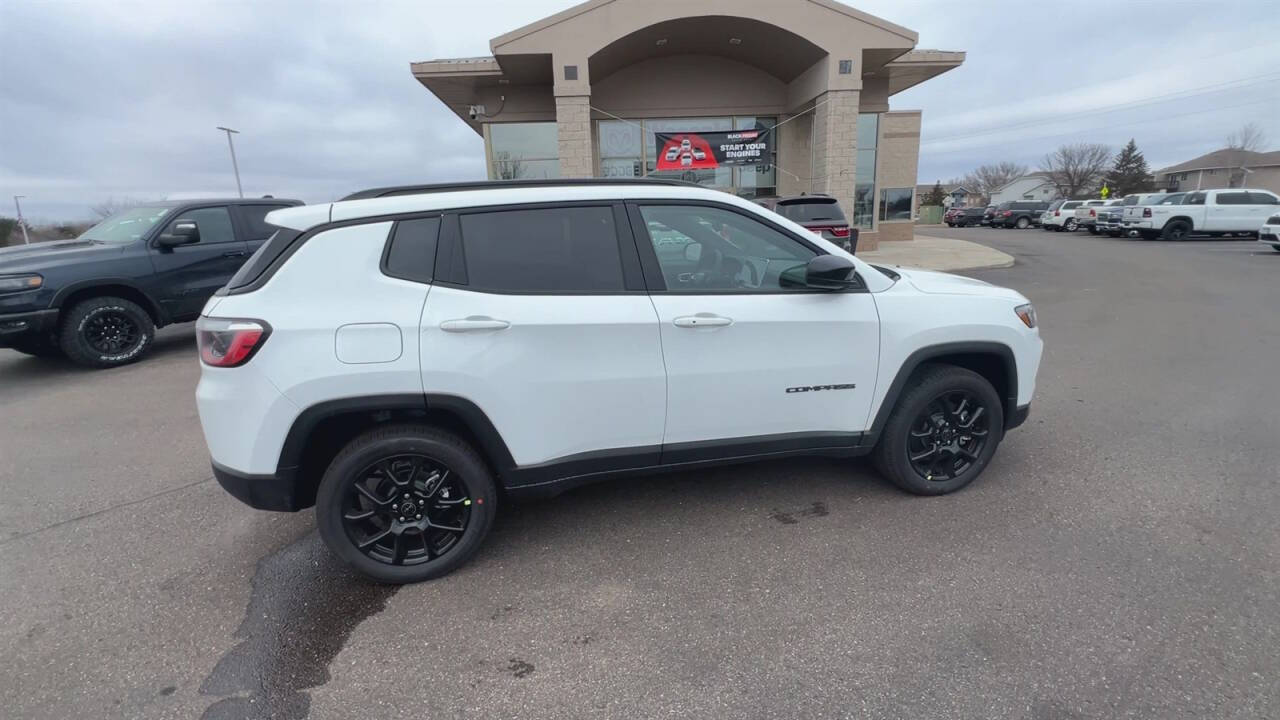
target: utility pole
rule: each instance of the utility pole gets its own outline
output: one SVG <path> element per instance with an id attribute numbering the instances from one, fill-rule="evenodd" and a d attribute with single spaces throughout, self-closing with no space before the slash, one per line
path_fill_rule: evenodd
<path id="1" fill-rule="evenodd" d="M 22 216 L 20 204 L 20 199 L 26 197 L 25 195 L 15 195 L 14 198 L 17 215 L 17 221 L 22 230 L 25 244 L 30 244 L 28 232 Z"/>
<path id="2" fill-rule="evenodd" d="M 219 126 L 215 129 L 226 132 L 237 186 L 238 193 L 240 198 L 244 197 L 240 179 L 236 157 L 232 138 L 232 134 L 239 134 L 239 131 L 225 127 Z"/>

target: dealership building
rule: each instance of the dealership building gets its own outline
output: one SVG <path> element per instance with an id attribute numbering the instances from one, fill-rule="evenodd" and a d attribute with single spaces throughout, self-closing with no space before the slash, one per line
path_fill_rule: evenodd
<path id="1" fill-rule="evenodd" d="M 965 53 L 916 49 L 917 33 L 832 0 L 591 0 L 490 40 L 490 56 L 411 63 L 412 75 L 483 137 L 490 178 L 621 177 L 658 176 L 685 179 L 750 198 L 821 192 L 837 197 L 852 225 L 860 229 L 859 249 L 873 249 L 882 241 L 910 239 L 921 125 L 920 110 L 890 109 L 890 97 L 961 64 Z"/>

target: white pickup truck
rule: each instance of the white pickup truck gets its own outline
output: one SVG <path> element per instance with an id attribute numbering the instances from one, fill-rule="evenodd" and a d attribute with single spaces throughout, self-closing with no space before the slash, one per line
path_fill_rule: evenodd
<path id="1" fill-rule="evenodd" d="M 1124 232 L 1135 232 L 1145 239 L 1182 240 L 1194 233 L 1215 236 L 1226 234 L 1255 234 L 1269 216 L 1280 209 L 1280 196 L 1267 190 L 1251 189 L 1218 189 L 1187 193 L 1180 204 L 1144 205 L 1126 206 L 1122 223 Z"/>

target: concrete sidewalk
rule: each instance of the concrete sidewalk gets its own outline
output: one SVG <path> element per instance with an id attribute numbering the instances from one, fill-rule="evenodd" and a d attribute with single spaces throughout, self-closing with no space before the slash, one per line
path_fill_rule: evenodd
<path id="1" fill-rule="evenodd" d="M 877 250 L 857 253 L 857 257 L 871 263 L 912 267 L 941 271 L 1007 267 L 1014 265 L 1014 256 L 977 243 L 961 240 L 916 234 L 913 240 L 900 242 L 882 242 Z"/>

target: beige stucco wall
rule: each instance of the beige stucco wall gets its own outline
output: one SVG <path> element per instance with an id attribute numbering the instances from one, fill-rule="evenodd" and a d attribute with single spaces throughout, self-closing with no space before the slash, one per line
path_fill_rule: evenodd
<path id="1" fill-rule="evenodd" d="M 725 115 L 778 115 L 786 108 L 787 84 L 760 69 L 717 56 L 679 55 L 646 60 L 622 69 L 592 85 L 591 103 L 594 107 L 625 118 Z"/>
<path id="2" fill-rule="evenodd" d="M 813 155 L 812 140 L 813 118 L 809 113 L 780 117 L 780 121 L 791 119 L 777 128 L 776 147 L 777 153 L 776 176 L 779 195 L 795 195 L 813 190 L 812 176 L 812 163 Z"/>

